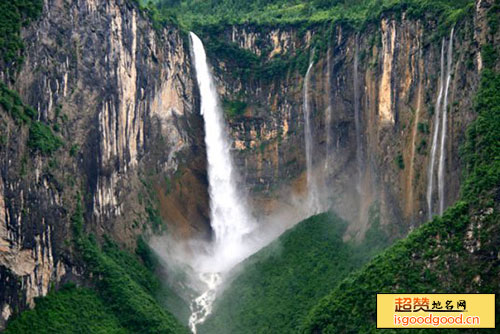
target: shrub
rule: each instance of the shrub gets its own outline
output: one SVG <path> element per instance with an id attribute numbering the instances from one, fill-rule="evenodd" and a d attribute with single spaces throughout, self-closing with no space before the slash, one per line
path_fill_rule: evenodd
<path id="1" fill-rule="evenodd" d="M 7 73 L 18 69 L 23 60 L 21 52 L 24 47 L 22 38 L 20 32 L 22 26 L 26 26 L 29 22 L 39 17 L 42 11 L 42 0 L 11 0 L 0 2 L 0 61 L 7 66 Z"/>
<path id="2" fill-rule="evenodd" d="M 395 161 L 396 165 L 400 168 L 399 169 L 403 170 L 405 167 L 404 161 L 403 157 L 401 153 L 400 153 L 396 156 Z"/>
<path id="3" fill-rule="evenodd" d="M 223 108 L 227 115 L 232 118 L 243 115 L 247 107 L 247 103 L 243 101 L 235 100 L 230 100 L 224 99 L 223 104 Z"/>
<path id="4" fill-rule="evenodd" d="M 53 133 L 50 127 L 38 121 L 33 121 L 30 126 L 30 129 L 28 142 L 28 146 L 34 150 L 38 151 L 44 154 L 48 155 L 57 150 L 62 144 L 62 140 L 57 136 Z"/>
<path id="5" fill-rule="evenodd" d="M 421 133 L 425 134 L 429 134 L 429 127 L 427 123 L 425 123 L 419 122 L 417 126 L 418 127 L 418 131 Z"/>

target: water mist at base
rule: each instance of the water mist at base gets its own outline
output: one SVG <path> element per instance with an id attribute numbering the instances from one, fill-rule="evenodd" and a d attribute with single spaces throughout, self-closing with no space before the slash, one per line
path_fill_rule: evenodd
<path id="1" fill-rule="evenodd" d="M 256 224 L 247 209 L 244 198 L 238 191 L 235 172 L 233 166 L 230 153 L 230 144 L 225 132 L 225 126 L 216 91 L 209 69 L 204 48 L 202 42 L 194 33 L 190 33 L 192 50 L 201 102 L 201 110 L 204 120 L 206 150 L 207 151 L 211 226 L 214 234 L 214 241 L 198 261 L 196 271 L 200 273 L 199 279 L 206 284 L 206 290 L 194 300 L 191 307 L 192 313 L 189 324 L 192 331 L 196 333 L 196 325 L 204 321 L 210 313 L 217 289 L 222 279 L 222 275 L 248 255 L 249 248 L 245 243 L 245 239 L 256 228 Z"/>
<path id="2" fill-rule="evenodd" d="M 200 107 L 204 122 L 207 157 L 210 204 L 210 221 L 213 233 L 213 240 L 180 239 L 171 234 L 152 238 L 149 244 L 159 257 L 162 265 L 165 269 L 165 280 L 176 293 L 185 300 L 190 302 L 189 328 L 196 334 L 197 325 L 203 323 L 212 312 L 213 304 L 233 276 L 242 268 L 240 263 L 276 239 L 284 232 L 311 215 L 310 203 L 301 194 L 296 196 L 291 189 L 283 189 L 286 199 L 270 214 L 256 220 L 247 206 L 246 194 L 241 191 L 242 187 L 238 182 L 238 174 L 234 167 L 230 152 L 231 146 L 213 79 L 210 72 L 202 42 L 194 33 L 190 33 L 191 41 L 191 52 L 200 94 Z"/>

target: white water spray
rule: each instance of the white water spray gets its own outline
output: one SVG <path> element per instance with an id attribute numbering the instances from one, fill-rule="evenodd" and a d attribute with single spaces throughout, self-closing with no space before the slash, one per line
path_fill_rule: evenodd
<path id="1" fill-rule="evenodd" d="M 427 201 L 429 219 L 433 218 L 432 217 L 432 197 L 433 193 L 434 171 L 435 159 L 437 148 L 440 120 L 441 104 L 443 92 L 444 76 L 444 57 L 445 41 L 443 37 L 442 44 L 440 62 L 440 71 L 439 88 L 438 95 L 435 106 L 434 111 L 435 112 L 433 137 L 431 150 L 431 154 L 428 171 Z"/>
<path id="2" fill-rule="evenodd" d="M 448 47 L 447 62 L 447 76 L 444 97 L 443 108 L 442 112 L 443 116 L 442 118 L 441 141 L 441 145 L 439 162 L 438 169 L 438 184 L 439 206 L 439 214 L 442 215 L 444 210 L 444 189 L 445 185 L 444 182 L 445 174 L 444 176 L 445 162 L 446 144 L 447 126 L 447 117 L 448 97 L 449 87 L 451 79 L 452 58 L 453 44 L 453 40 L 454 28 L 452 28 Z"/>
<path id="3" fill-rule="evenodd" d="M 308 205 L 311 211 L 311 214 L 316 214 L 320 212 L 319 197 L 316 179 L 313 172 L 313 143 L 311 123 L 310 106 L 310 94 L 309 96 L 311 70 L 313 66 L 313 61 L 311 61 L 309 65 L 304 79 L 303 106 L 305 126 L 304 127 L 306 157 L 306 170 L 308 193 Z"/>
<path id="4" fill-rule="evenodd" d="M 204 321 L 210 315 L 217 291 L 223 279 L 223 275 L 253 252 L 245 243 L 245 237 L 255 229 L 256 225 L 247 209 L 244 198 L 238 190 L 235 173 L 230 153 L 230 143 L 225 131 L 225 126 L 214 83 L 208 67 L 205 51 L 202 42 L 195 34 L 190 32 L 191 44 L 201 102 L 201 113 L 204 119 L 205 139 L 207 154 L 210 203 L 210 212 L 211 224 L 215 238 L 205 258 L 200 259 L 199 265 L 195 270 L 200 273 L 199 280 L 205 284 L 204 292 L 192 302 L 191 308 L 192 314 L 189 321 L 189 325 L 192 331 L 196 334 L 196 326 Z"/>

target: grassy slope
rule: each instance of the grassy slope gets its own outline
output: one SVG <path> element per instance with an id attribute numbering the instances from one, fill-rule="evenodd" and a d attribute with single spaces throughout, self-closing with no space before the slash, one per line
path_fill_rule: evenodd
<path id="1" fill-rule="evenodd" d="M 375 248 L 367 247 L 362 249 L 356 245 L 343 242 L 342 237 L 345 231 L 346 223 L 333 214 L 322 214 L 307 219 L 283 235 L 276 241 L 243 263 L 244 268 L 241 274 L 237 276 L 217 303 L 215 313 L 199 329 L 199 333 L 288 333 L 296 331 L 310 308 L 316 303 L 317 299 L 323 296 L 334 287 L 336 283 L 354 269 L 359 268 L 367 256 Z M 371 233 L 376 234 L 372 228 Z"/>
<path id="2" fill-rule="evenodd" d="M 129 333 L 120 324 L 115 315 L 108 309 L 103 301 L 98 296 L 95 291 L 84 288 L 77 288 L 74 286 L 67 286 L 56 293 L 50 293 L 47 297 L 37 300 L 37 308 L 24 312 L 16 319 L 10 323 L 4 334 L 35 333 L 43 334 L 46 333 L 87 333 L 92 334 L 97 333 L 108 334 Z"/>
<path id="3" fill-rule="evenodd" d="M 95 285 L 94 290 L 79 288 L 64 289 L 50 294 L 47 298 L 39 299 L 34 310 L 25 312 L 8 323 L 8 333 L 33 333 L 31 323 L 37 324 L 37 332 L 66 333 L 185 333 L 189 332 L 164 307 L 165 301 L 155 297 L 173 298 L 171 294 L 162 287 L 158 279 L 132 255 L 121 250 L 110 241 L 106 241 L 101 249 L 91 237 L 80 236 L 77 243 L 89 277 L 89 281 Z M 178 304 L 181 312 L 185 312 L 187 306 Z M 88 322 L 97 322 L 89 325 Z"/>
<path id="4" fill-rule="evenodd" d="M 491 69 L 485 69 L 482 74 L 481 85 L 477 94 L 476 107 L 478 118 L 469 128 L 467 140 L 462 152 L 466 166 L 466 178 L 462 188 L 461 199 L 457 204 L 447 210 L 442 217 L 438 217 L 418 229 L 407 238 L 400 241 L 370 262 L 363 270 L 348 277 L 312 310 L 303 325 L 302 333 L 370 333 L 379 332 L 375 329 L 376 313 L 376 293 L 384 292 L 431 293 L 439 292 L 488 293 L 500 293 L 500 261 L 498 255 L 500 244 L 500 205 L 499 200 L 500 180 L 500 75 Z M 471 330 L 480 333 L 497 333 L 493 330 Z M 497 313 L 500 308 L 500 299 L 496 298 Z M 426 331 L 413 329 L 406 332 L 417 333 Z M 497 327 L 500 326 L 500 318 L 497 314 Z M 456 329 L 447 331 L 456 334 Z M 405 332 L 396 329 L 395 333 Z M 385 329 L 384 333 L 392 332 Z"/>

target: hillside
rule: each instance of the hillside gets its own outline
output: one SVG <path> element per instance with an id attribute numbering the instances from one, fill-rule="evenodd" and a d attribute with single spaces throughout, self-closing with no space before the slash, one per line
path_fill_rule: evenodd
<path id="1" fill-rule="evenodd" d="M 275 333 L 282 332 L 291 333 L 298 329 L 307 312 L 317 299 L 323 296 L 350 272 L 359 267 L 383 246 L 384 232 L 380 230 L 376 220 L 368 234 L 381 238 L 361 245 L 341 240 L 348 224 L 332 213 L 328 213 L 311 217 L 285 233 L 277 240 L 234 269 L 235 277 L 216 303 L 214 313 L 199 329 L 199 333 Z M 377 220 L 375 212 L 373 219 Z"/>
<path id="2" fill-rule="evenodd" d="M 243 263 L 236 271 L 236 277 L 218 300 L 213 315 L 200 327 L 200 333 L 276 333 L 280 332 L 327 333 L 371 333 L 375 331 L 375 293 L 457 293 L 499 293 L 500 262 L 497 255 L 500 242 L 499 190 L 500 176 L 500 135 L 497 130 L 500 125 L 500 75 L 487 68 L 483 73 L 480 87 L 475 102 L 478 118 L 468 129 L 467 141 L 462 148 L 467 169 L 460 200 L 443 215 L 425 224 L 372 260 L 359 271 L 355 270 L 376 250 L 370 243 L 370 232 L 362 247 L 341 241 L 346 224 L 333 215 L 319 215 L 302 222 L 282 236 L 278 240 Z M 307 309 L 332 287 L 333 291 L 312 309 L 309 315 L 305 315 Z M 377 236 L 373 244 L 383 245 L 383 233 Z M 479 330 L 478 333 L 492 332 L 496 330 Z M 429 332 L 426 330 L 411 330 L 418 332 Z M 497 310 L 500 303 L 497 298 Z"/>
<path id="3" fill-rule="evenodd" d="M 82 237 L 78 243 L 85 269 L 86 281 L 89 287 L 77 287 L 71 283 L 64 285 L 59 291 L 53 291 L 46 297 L 38 300 L 35 309 L 24 312 L 10 321 L 5 332 L 14 334 L 29 333 L 168 333 L 188 333 L 188 330 L 165 308 L 170 306 L 184 322 L 187 306 L 180 300 L 169 289 L 165 288 L 155 275 L 132 255 L 118 249 L 115 245 L 108 240 L 102 250 L 98 247 L 92 237 Z M 152 260 L 143 257 L 146 263 Z M 144 256 L 145 252 L 138 252 Z"/>
<path id="4" fill-rule="evenodd" d="M 477 120 L 469 127 L 467 140 L 462 150 L 467 168 L 460 201 L 446 211 L 443 217 L 438 217 L 424 225 L 374 259 L 359 272 L 351 275 L 344 280 L 326 297 L 315 306 L 304 323 L 302 333 L 375 333 L 376 306 L 376 293 L 458 293 L 500 293 L 500 259 L 498 251 L 500 244 L 500 206 L 499 202 L 500 188 L 500 137 L 500 75 L 491 68 L 484 70 L 476 101 Z M 496 297 L 496 327 L 500 324 L 498 313 L 500 306 L 500 299 Z M 487 333 L 496 333 L 496 329 L 486 330 L 482 329 L 470 332 Z M 407 332 L 428 332 L 414 329 Z M 491 67 L 496 65 L 490 62 Z"/>

